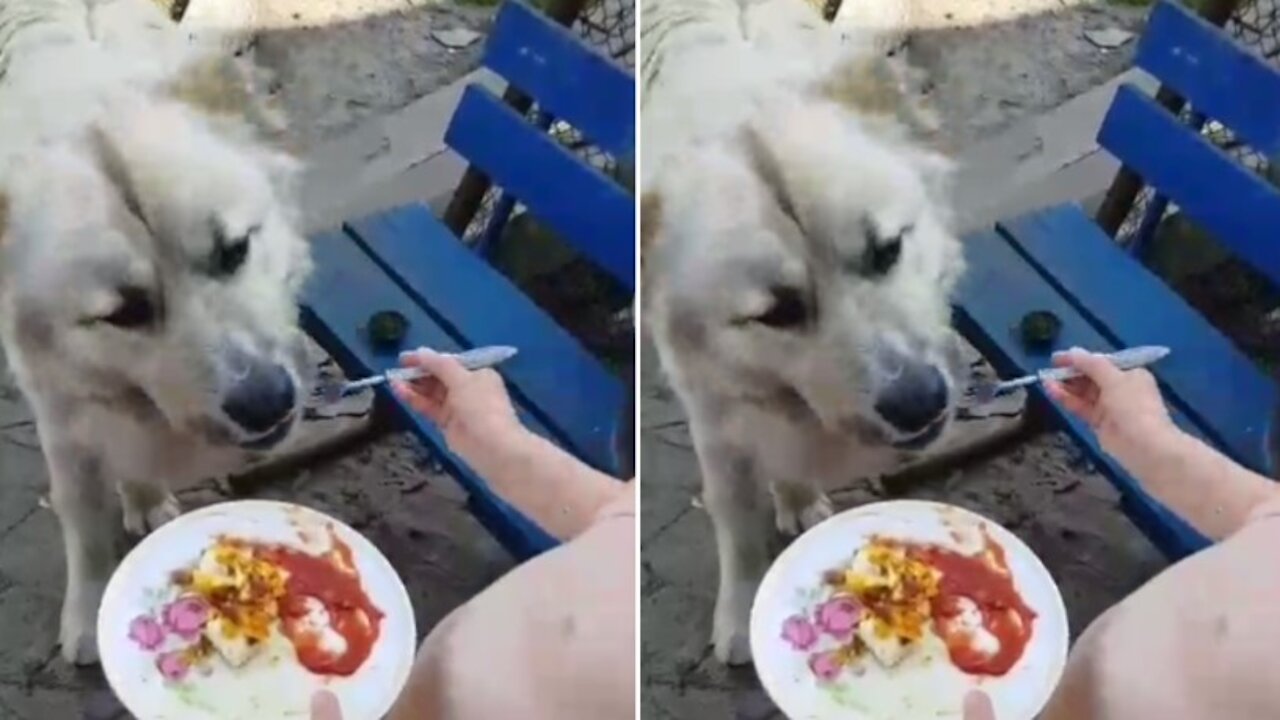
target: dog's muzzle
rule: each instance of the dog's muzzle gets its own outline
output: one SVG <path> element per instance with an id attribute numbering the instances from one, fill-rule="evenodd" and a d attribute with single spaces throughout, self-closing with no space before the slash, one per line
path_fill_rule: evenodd
<path id="1" fill-rule="evenodd" d="M 221 408 L 229 420 L 237 426 L 248 439 L 239 443 L 248 449 L 261 450 L 274 446 L 288 435 L 295 412 L 298 396 L 295 382 L 291 373 L 281 364 L 252 360 L 247 363 L 246 371 L 223 397 Z"/>
<path id="2" fill-rule="evenodd" d="M 951 405 L 950 388 L 941 370 L 933 364 L 906 360 L 894 379 L 879 392 L 874 405 L 875 413 L 898 435 L 893 443 L 895 447 L 910 450 L 923 449 L 939 437 L 945 428 Z"/>

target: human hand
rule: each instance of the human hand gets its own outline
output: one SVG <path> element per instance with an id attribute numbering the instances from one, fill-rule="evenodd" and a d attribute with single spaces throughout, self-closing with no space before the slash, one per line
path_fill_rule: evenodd
<path id="1" fill-rule="evenodd" d="M 1045 388 L 1050 397 L 1088 424 L 1095 432 L 1103 449 L 1124 462 L 1135 452 L 1159 442 L 1163 436 L 1177 431 L 1164 404 L 1154 377 L 1146 369 L 1121 370 L 1103 356 L 1076 348 L 1053 355 L 1054 366 L 1076 368 L 1082 376 L 1064 382 L 1046 381 Z"/>
<path id="2" fill-rule="evenodd" d="M 450 449 L 469 463 L 475 464 L 477 458 L 508 447 L 527 433 L 516 416 L 514 408 L 500 376 L 492 370 L 469 371 L 454 358 L 424 349 L 401 354 L 401 365 L 405 367 L 419 367 L 431 374 L 427 377 L 410 382 L 394 381 L 392 387 L 396 395 L 439 427 Z"/>
<path id="3" fill-rule="evenodd" d="M 343 720 L 339 703 L 335 695 L 327 690 L 321 690 L 312 695 L 310 720 Z"/>
<path id="4" fill-rule="evenodd" d="M 988 695 L 980 690 L 972 690 L 965 696 L 962 715 L 962 720 L 996 720 L 993 705 Z"/>

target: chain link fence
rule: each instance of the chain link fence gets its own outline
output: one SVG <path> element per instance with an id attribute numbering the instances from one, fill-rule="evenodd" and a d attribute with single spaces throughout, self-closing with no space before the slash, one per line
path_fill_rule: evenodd
<path id="1" fill-rule="evenodd" d="M 1224 25 L 1231 35 L 1280 69 L 1280 0 L 1242 0 L 1236 3 Z M 1202 133 L 1216 145 L 1247 167 L 1280 185 L 1280 158 L 1270 158 L 1250 146 L 1216 121 L 1205 121 L 1197 115 L 1195 107 L 1187 106 L 1180 111 L 1180 118 L 1188 125 L 1202 125 Z M 1134 242 L 1145 223 L 1153 229 L 1177 214 L 1177 207 L 1163 203 L 1150 188 L 1142 188 L 1116 234 L 1117 240 L 1126 245 Z M 1160 217 L 1148 217 L 1158 212 Z"/>
<path id="2" fill-rule="evenodd" d="M 1105 208 L 1100 212 L 1099 221 L 1105 227 L 1115 227 L 1116 241 L 1137 251 L 1145 263 L 1266 372 L 1280 371 L 1280 291 L 1254 268 L 1225 250 L 1217 239 L 1180 211 L 1178 207 L 1148 187 L 1140 188 L 1127 210 L 1121 207 Z M 1203 0 L 1197 6 L 1208 15 L 1216 10 L 1224 28 L 1236 39 L 1275 67 L 1280 68 L 1280 0 L 1217 0 L 1216 7 Z M 1179 109 L 1179 118 L 1189 126 L 1198 128 L 1214 145 L 1273 184 L 1280 187 L 1280 157 L 1269 157 L 1222 125 L 1197 113 L 1197 108 L 1188 105 Z M 1109 199 L 1126 182 L 1141 182 L 1135 175 L 1123 180 L 1123 171 L 1109 192 Z"/>
<path id="3" fill-rule="evenodd" d="M 635 59 L 635 0 L 590 0 L 583 7 L 573 24 L 573 29 L 591 45 L 633 71 Z M 467 225 L 463 236 L 465 241 L 472 245 L 498 241 L 508 224 L 523 215 L 525 209 L 506 198 L 499 187 L 488 188 L 477 210 Z M 565 146 L 603 172 L 630 187 L 632 179 L 629 173 L 622 173 L 618 160 L 586 140 L 576 129 L 563 122 L 550 123 L 549 132 Z M 525 115 L 531 123 L 545 123 L 546 119 L 535 105 Z"/>
<path id="4" fill-rule="evenodd" d="M 475 250 L 492 254 L 496 264 L 534 300 L 603 361 L 620 372 L 634 361 L 634 328 L 631 298 L 610 276 L 571 251 L 509 195 L 476 177 L 462 183 L 450 209 L 475 203 L 457 216 L 445 218 Z M 552 17 L 564 18 L 572 3 L 580 3 L 569 26 L 590 45 L 634 73 L 636 52 L 636 0 L 541 0 L 540 7 Z M 615 158 L 568 124 L 548 116 L 534 103 L 523 113 L 527 121 L 541 127 L 571 151 L 633 194 L 634 190 L 633 158 Z"/>

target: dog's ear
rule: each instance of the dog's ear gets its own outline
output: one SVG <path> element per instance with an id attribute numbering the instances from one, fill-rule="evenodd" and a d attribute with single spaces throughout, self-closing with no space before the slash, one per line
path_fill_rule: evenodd
<path id="1" fill-rule="evenodd" d="M 96 124 L 89 128 L 88 135 L 90 148 L 108 181 L 115 187 L 128 210 L 146 225 L 147 219 L 137 187 L 136 181 L 131 172 L 125 155 L 121 148 L 111 135 L 110 131 Z"/>
<path id="2" fill-rule="evenodd" d="M 9 200 L 3 189 L 0 189 L 0 246 L 4 246 L 7 235 L 9 207 Z"/>
<path id="3" fill-rule="evenodd" d="M 656 245 L 656 239 L 662 223 L 663 203 L 663 198 L 659 190 L 647 190 L 641 195 L 640 204 L 641 226 L 640 245 L 642 258 L 645 252 Z"/>
<path id="4" fill-rule="evenodd" d="M 645 280 L 646 257 L 655 251 L 658 243 L 658 236 L 661 232 L 663 220 L 663 197 L 659 190 L 653 189 L 642 193 L 640 200 L 640 247 L 639 251 L 641 286 L 641 294 L 645 295 L 644 291 L 651 284 Z"/>
<path id="5" fill-rule="evenodd" d="M 747 157 L 754 171 L 768 189 L 779 210 L 805 233 L 823 234 L 824 228 L 815 206 L 805 200 L 820 197 L 822 190 L 822 179 L 816 176 L 817 168 L 806 153 L 807 146 L 813 138 L 780 137 L 776 132 L 777 126 L 765 128 L 752 123 L 743 128 L 742 137 Z M 791 128 L 803 134 L 803 129 Z"/>
<path id="6" fill-rule="evenodd" d="M 862 116 L 896 116 L 905 104 L 905 94 L 900 83 L 885 60 L 876 56 L 865 55 L 851 58 L 834 66 L 829 74 L 818 82 L 815 89 L 817 95 L 853 111 Z"/>
<path id="7" fill-rule="evenodd" d="M 186 64 L 167 89 L 170 97 L 192 109 L 217 125 L 225 136 L 253 148 L 270 179 L 274 190 L 281 199 L 291 200 L 296 194 L 296 182 L 301 170 L 301 163 L 297 158 L 297 151 L 289 137 L 283 115 L 272 108 L 258 91 L 267 82 L 257 69 L 245 62 L 224 56 L 217 56 Z"/>
<path id="8" fill-rule="evenodd" d="M 263 141 L 287 153 L 297 152 L 298 148 L 293 147 L 287 133 L 287 125 L 281 112 L 269 105 L 259 90 L 268 83 L 263 71 L 235 58 L 217 56 L 204 58 L 184 65 L 167 88 L 168 97 L 192 108 L 212 120 L 246 125 L 256 137 L 256 141 Z"/>
<path id="9" fill-rule="evenodd" d="M 861 55 L 836 65 L 831 72 L 814 87 L 814 95 L 851 110 L 888 136 L 900 136 L 904 129 L 911 142 L 935 147 L 940 141 L 940 122 L 937 114 L 928 107 L 921 92 L 916 92 L 928 81 L 921 77 L 922 72 L 907 65 L 904 60 L 887 58 L 879 55 Z"/>
<path id="10" fill-rule="evenodd" d="M 258 154 L 266 170 L 277 200 L 287 207 L 294 207 L 297 203 L 299 180 L 302 174 L 303 162 L 293 155 L 289 153 L 270 146 L 260 146 L 258 150 Z"/>
<path id="11" fill-rule="evenodd" d="M 779 207 L 785 214 L 798 222 L 789 187 L 781 167 L 778 156 L 768 142 L 764 133 L 753 125 L 747 125 L 743 132 L 743 141 L 752 167 L 760 178 L 769 189 Z"/>
<path id="12" fill-rule="evenodd" d="M 911 159 L 924 183 L 926 191 L 934 206 L 938 208 L 949 207 L 951 200 L 951 182 L 955 169 L 955 162 L 948 156 L 928 146 L 916 146 L 910 150 Z"/>

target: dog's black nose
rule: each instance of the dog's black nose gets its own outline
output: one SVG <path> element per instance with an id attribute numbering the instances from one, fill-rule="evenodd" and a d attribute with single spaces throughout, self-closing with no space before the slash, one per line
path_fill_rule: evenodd
<path id="1" fill-rule="evenodd" d="M 256 362 L 250 365 L 247 373 L 223 398 L 222 409 L 231 420 L 249 433 L 263 433 L 275 427 L 293 411 L 296 398 L 294 382 L 288 371 L 280 365 Z"/>
<path id="2" fill-rule="evenodd" d="M 921 432 L 945 412 L 949 401 L 947 383 L 938 368 L 930 364 L 908 363 L 903 368 L 900 374 L 877 398 L 874 408 L 882 418 L 900 432 L 911 434 Z"/>

